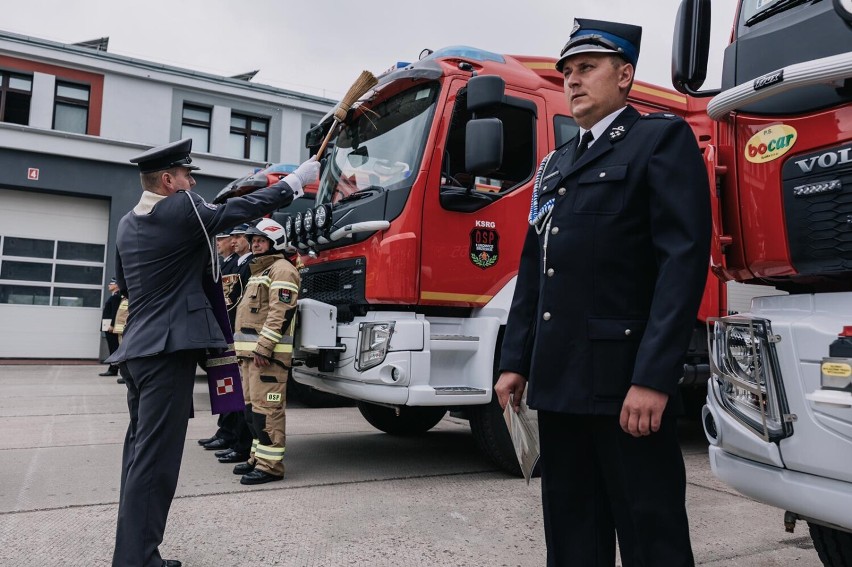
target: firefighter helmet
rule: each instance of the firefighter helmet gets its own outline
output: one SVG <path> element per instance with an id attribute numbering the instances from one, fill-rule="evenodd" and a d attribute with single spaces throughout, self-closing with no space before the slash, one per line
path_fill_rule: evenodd
<path id="1" fill-rule="evenodd" d="M 288 245 L 287 237 L 283 228 L 279 223 L 271 219 L 265 218 L 258 222 L 256 226 L 250 226 L 246 231 L 246 237 L 250 238 L 254 236 L 263 236 L 270 240 L 272 244 L 272 248 L 278 251 L 284 251 Z"/>

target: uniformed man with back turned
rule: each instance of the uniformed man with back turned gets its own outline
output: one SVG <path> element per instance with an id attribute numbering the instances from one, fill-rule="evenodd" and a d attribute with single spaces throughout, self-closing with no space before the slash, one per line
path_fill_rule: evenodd
<path id="1" fill-rule="evenodd" d="M 119 363 L 126 380 L 130 419 L 124 447 L 113 567 L 144 567 L 179 566 L 180 561 L 163 561 L 158 548 L 163 539 L 169 508 L 176 488 L 191 407 L 196 366 L 207 349 L 223 350 L 228 346 L 203 286 L 215 259 L 211 239 L 222 230 L 285 206 L 301 194 L 303 185 L 317 179 L 319 164 L 311 159 L 280 182 L 247 195 L 231 199 L 220 205 L 212 205 L 190 190 L 195 184 L 190 154 L 192 139 L 186 139 L 152 149 L 130 161 L 139 165 L 143 193 L 137 205 L 120 220 L 117 233 L 117 276 L 120 288 L 129 298 L 129 314 L 120 346 L 107 362 Z"/>
<path id="2" fill-rule="evenodd" d="M 540 468 L 548 566 L 612 567 L 615 563 L 616 535 L 624 567 L 686 567 L 694 565 L 685 506 L 685 470 L 676 434 L 678 385 L 708 273 L 710 227 L 709 190 L 703 160 L 689 124 L 672 114 L 642 115 L 626 103 L 639 54 L 641 27 L 595 20 L 577 20 L 558 62 L 571 112 L 580 129 L 576 137 L 544 159 L 536 177 L 525 242 L 499 365 L 501 372 L 495 391 L 501 404 L 518 404 L 528 385 L 527 403 L 538 412 L 541 452 Z"/>

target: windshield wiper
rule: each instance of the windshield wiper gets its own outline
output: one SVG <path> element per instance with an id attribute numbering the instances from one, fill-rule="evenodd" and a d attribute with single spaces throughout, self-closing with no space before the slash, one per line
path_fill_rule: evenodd
<path id="1" fill-rule="evenodd" d="M 793 7 L 809 2 L 815 3 L 821 0 L 780 0 L 780 1 L 755 14 L 745 22 L 745 26 L 751 26 L 759 22 L 767 19 L 779 13 L 787 10 Z"/>
<path id="2" fill-rule="evenodd" d="M 384 187 L 376 185 L 372 185 L 352 193 L 344 197 L 337 201 L 337 204 L 353 201 L 374 195 L 385 191 Z"/>

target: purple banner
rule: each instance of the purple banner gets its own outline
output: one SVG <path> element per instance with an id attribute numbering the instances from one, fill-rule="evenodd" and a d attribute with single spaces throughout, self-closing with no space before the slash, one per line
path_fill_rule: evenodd
<path id="1" fill-rule="evenodd" d="M 220 352 L 207 352 L 203 366 L 208 376 L 208 386 L 211 404 L 211 413 L 215 414 L 244 411 L 245 406 L 238 363 L 233 346 Z M 205 273 L 203 277 L 203 287 L 227 343 L 233 345 L 233 334 L 230 324 L 222 286 L 220 282 L 215 282 L 210 274 Z"/>

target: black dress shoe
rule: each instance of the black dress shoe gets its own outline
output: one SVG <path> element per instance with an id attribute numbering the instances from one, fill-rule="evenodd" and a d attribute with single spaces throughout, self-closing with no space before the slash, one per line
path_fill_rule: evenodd
<path id="1" fill-rule="evenodd" d="M 216 458 L 220 458 L 229 455 L 229 454 L 234 452 L 234 450 L 230 448 L 221 450 L 215 452 L 214 455 Z"/>
<path id="2" fill-rule="evenodd" d="M 196 442 L 200 445 L 203 446 L 214 441 L 215 440 L 219 438 L 215 435 L 211 437 L 203 439 L 200 439 Z"/>
<path id="3" fill-rule="evenodd" d="M 247 462 L 236 465 L 233 470 L 233 474 L 240 475 L 245 475 L 253 471 L 255 467 L 255 464 L 248 462 Z"/>
<path id="4" fill-rule="evenodd" d="M 98 374 L 98 376 L 105 376 L 103 377 L 110 376 L 116 376 L 118 375 L 118 371 L 108 370 L 106 371 Z"/>
<path id="5" fill-rule="evenodd" d="M 224 456 L 218 458 L 219 463 L 238 463 L 247 461 L 249 454 L 239 453 L 235 451 L 231 451 L 230 453 Z"/>
<path id="6" fill-rule="evenodd" d="M 262 484 L 275 481 L 279 481 L 283 479 L 283 477 L 270 474 L 258 469 L 256 469 L 240 478 L 240 483 L 244 485 L 251 485 Z"/>
<path id="7" fill-rule="evenodd" d="M 124 378 L 122 377 L 120 377 L 115 381 L 119 384 L 125 384 L 126 382 Z"/>
<path id="8" fill-rule="evenodd" d="M 182 563 L 180 561 L 176 560 L 163 560 L 162 566 L 165 567 L 181 567 Z"/>
<path id="9" fill-rule="evenodd" d="M 228 442 L 220 438 L 218 438 L 202 446 L 207 450 L 219 450 L 228 448 Z"/>

